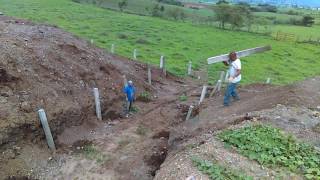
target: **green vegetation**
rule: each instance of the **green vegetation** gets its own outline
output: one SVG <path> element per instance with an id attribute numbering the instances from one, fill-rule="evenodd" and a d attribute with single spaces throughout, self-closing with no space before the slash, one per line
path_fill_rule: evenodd
<path id="1" fill-rule="evenodd" d="M 244 58 L 242 59 L 243 67 L 243 83 L 265 82 L 268 77 L 272 78 L 274 84 L 285 84 L 320 74 L 320 62 L 316 60 L 320 54 L 320 47 L 308 44 L 296 44 L 288 42 L 284 42 L 274 41 L 271 37 L 255 34 L 243 32 L 235 32 L 218 29 L 208 25 L 201 25 L 195 26 L 188 22 L 177 22 L 151 17 L 132 15 L 104 9 L 92 5 L 75 3 L 70 0 L 0 0 L 0 11 L 8 15 L 32 20 L 32 21 L 56 25 L 61 28 L 87 40 L 93 39 L 96 45 L 109 51 L 111 44 L 115 44 L 115 53 L 127 57 L 132 57 L 132 53 L 133 49 L 138 49 L 140 61 L 156 64 L 159 64 L 159 59 L 162 54 L 166 56 L 168 70 L 177 75 L 186 75 L 186 66 L 190 59 L 195 70 L 200 70 L 207 71 L 206 59 L 212 56 L 227 53 L 232 50 L 240 50 L 268 44 L 272 46 L 273 50 L 269 52 Z M 217 79 L 217 71 L 224 70 L 223 65 L 218 64 L 209 66 L 208 71 L 211 82 Z"/>
<path id="2" fill-rule="evenodd" d="M 183 102 L 183 101 L 187 101 L 188 100 L 188 96 L 184 95 L 181 95 L 179 98 L 179 100 Z"/>
<path id="3" fill-rule="evenodd" d="M 296 141 L 292 136 L 288 136 L 278 129 L 268 126 L 260 125 L 256 125 L 234 130 L 228 130 L 218 135 L 227 145 L 237 147 L 238 152 L 249 158 L 258 162 L 263 165 L 267 165 L 273 167 L 285 167 L 294 172 L 303 173 L 307 179 L 320 179 L 320 155 L 314 148 L 309 145 L 302 143 Z"/>
<path id="4" fill-rule="evenodd" d="M 152 99 L 150 92 L 146 91 L 142 92 L 139 94 L 137 99 L 140 101 L 146 102 L 150 102 Z"/>
<path id="5" fill-rule="evenodd" d="M 86 145 L 83 150 L 83 153 L 86 158 L 91 160 L 95 160 L 97 163 L 101 164 L 107 161 L 108 159 L 108 157 L 104 154 L 98 150 L 96 148 L 94 145 Z"/>
<path id="6" fill-rule="evenodd" d="M 210 162 L 205 160 L 202 160 L 198 158 L 192 158 L 192 160 L 195 166 L 201 171 L 206 174 L 211 178 L 209 179 L 216 180 L 253 180 L 253 178 L 245 175 L 245 174 L 238 172 L 235 171 L 217 164 L 217 163 Z"/>

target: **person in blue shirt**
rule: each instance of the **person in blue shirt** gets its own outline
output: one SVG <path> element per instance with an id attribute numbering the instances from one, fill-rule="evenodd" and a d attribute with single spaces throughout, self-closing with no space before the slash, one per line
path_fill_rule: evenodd
<path id="1" fill-rule="evenodd" d="M 135 93 L 136 91 L 132 81 L 130 80 L 127 85 L 123 88 L 123 92 L 125 93 L 127 102 L 126 113 L 127 113 L 126 116 L 128 117 L 130 111 L 131 111 L 133 104 L 133 103 L 135 100 Z"/>

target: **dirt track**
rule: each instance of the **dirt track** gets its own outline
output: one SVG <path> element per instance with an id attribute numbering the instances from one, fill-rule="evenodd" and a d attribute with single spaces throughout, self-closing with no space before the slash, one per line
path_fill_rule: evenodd
<path id="1" fill-rule="evenodd" d="M 197 104 L 201 88 L 196 80 L 175 78 L 170 75 L 165 79 L 160 76 L 161 72 L 158 68 L 153 68 L 154 83 L 152 87 L 146 84 L 146 66 L 137 62 L 108 54 L 84 41 L 76 38 L 56 28 L 42 25 L 35 25 L 28 22 L 0 17 L 0 38 L 4 43 L 0 45 L 0 87 L 1 93 L 0 120 L 0 145 L 2 143 L 0 161 L 0 177 L 18 176 L 42 179 L 87 179 L 91 178 L 100 179 L 152 179 L 158 169 L 168 154 L 172 155 L 184 149 L 187 141 L 209 131 L 215 131 L 239 123 L 238 119 L 253 111 L 258 111 L 274 107 L 278 104 L 315 108 L 320 100 L 320 78 L 308 80 L 299 84 L 285 87 L 276 87 L 268 85 L 254 85 L 242 87 L 240 91 L 241 101 L 235 103 L 229 108 L 222 108 L 222 96 L 206 99 L 201 108 L 200 121 L 184 122 L 184 117 L 181 113 L 182 105 Z M 139 101 L 135 105 L 139 111 L 128 118 L 121 118 L 123 98 L 121 91 L 123 82 L 122 77 L 123 73 L 127 75 L 129 79 L 133 79 L 138 89 L 138 93 L 148 91 L 152 93 L 152 101 L 147 103 Z M 58 149 L 57 153 L 52 155 L 46 146 L 36 112 L 39 107 L 46 109 L 51 127 L 54 133 Z M 92 92 L 92 87 L 99 87 L 102 99 L 103 118 L 104 122 L 100 122 L 95 119 Z M 97 158 L 89 159 L 85 156 L 82 148 L 91 143 L 103 157 L 102 162 L 97 162 Z M 184 93 L 189 97 L 187 102 L 180 102 L 178 97 Z"/>

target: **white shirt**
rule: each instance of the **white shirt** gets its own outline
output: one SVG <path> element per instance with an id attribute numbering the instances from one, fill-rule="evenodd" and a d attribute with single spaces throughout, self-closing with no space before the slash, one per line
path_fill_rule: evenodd
<path id="1" fill-rule="evenodd" d="M 237 70 L 241 70 L 241 63 L 240 59 L 236 59 L 235 61 L 231 62 L 229 66 L 230 66 L 229 69 L 229 77 L 235 77 L 232 82 L 233 83 L 237 83 L 241 81 L 241 74 L 236 77 L 235 76 L 237 72 Z"/>

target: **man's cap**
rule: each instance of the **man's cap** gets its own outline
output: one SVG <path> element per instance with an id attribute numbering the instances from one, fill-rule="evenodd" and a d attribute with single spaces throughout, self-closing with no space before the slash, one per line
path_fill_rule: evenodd
<path id="1" fill-rule="evenodd" d="M 133 83 L 130 79 L 128 82 L 129 84 L 133 84 Z"/>

